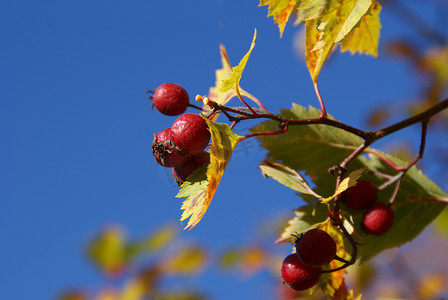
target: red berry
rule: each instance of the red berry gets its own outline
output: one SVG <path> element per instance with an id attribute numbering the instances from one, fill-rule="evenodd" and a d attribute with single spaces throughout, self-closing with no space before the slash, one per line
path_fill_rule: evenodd
<path id="1" fill-rule="evenodd" d="M 298 241 L 296 245 L 296 251 L 297 255 L 301 260 L 305 264 L 316 267 L 325 265 L 331 262 L 334 258 L 337 250 L 335 241 L 328 233 L 320 229 L 311 229 L 304 234 Z"/>
<path id="2" fill-rule="evenodd" d="M 165 167 L 176 167 L 181 165 L 185 163 L 188 159 L 187 157 L 182 155 L 174 149 L 174 146 L 171 140 L 170 134 L 169 133 L 171 128 L 167 128 L 162 131 L 156 134 L 153 139 L 152 146 L 153 154 L 158 164 L 159 164 Z"/>
<path id="3" fill-rule="evenodd" d="M 281 272 L 284 282 L 289 285 L 293 289 L 299 291 L 308 289 L 317 284 L 321 276 L 322 268 L 309 266 L 305 264 L 300 260 L 296 254 L 290 254 L 284 260 L 281 268 Z"/>
<path id="4" fill-rule="evenodd" d="M 192 155 L 197 154 L 201 152 L 205 149 L 209 142 L 210 138 L 210 133 L 206 121 L 199 115 L 190 113 L 186 113 L 177 118 L 175 122 L 171 125 L 170 135 L 173 139 L 177 150 L 184 154 L 188 155 Z"/>
<path id="5" fill-rule="evenodd" d="M 393 224 L 394 220 L 394 213 L 392 209 L 387 204 L 383 203 L 377 203 L 372 206 L 366 211 L 364 213 L 362 219 L 362 226 L 365 231 L 370 234 L 376 236 L 380 236 L 384 234 L 389 231 Z"/>
<path id="6" fill-rule="evenodd" d="M 189 157 L 189 158 L 183 165 L 173 168 L 173 176 L 176 181 L 177 184 L 180 185 L 197 169 L 203 165 L 210 162 L 210 156 L 208 152 L 204 151 L 200 153 Z"/>
<path id="7" fill-rule="evenodd" d="M 160 113 L 170 116 L 176 116 L 184 113 L 187 108 L 189 104 L 189 96 L 185 89 L 177 84 L 171 83 L 166 83 L 159 86 L 155 91 L 153 97 L 153 104 Z"/>
<path id="8" fill-rule="evenodd" d="M 359 180 L 355 186 L 351 187 L 342 193 L 342 199 L 344 203 L 349 209 L 354 210 L 362 210 L 367 208 L 371 205 L 376 202 L 378 193 L 377 189 L 371 182 L 363 180 Z"/>

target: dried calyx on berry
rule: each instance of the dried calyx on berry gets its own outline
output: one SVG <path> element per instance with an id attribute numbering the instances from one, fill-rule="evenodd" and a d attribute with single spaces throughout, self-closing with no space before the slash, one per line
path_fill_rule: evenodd
<path id="1" fill-rule="evenodd" d="M 153 154 L 158 164 L 159 164 L 165 167 L 176 167 L 181 165 L 185 163 L 188 159 L 187 157 L 182 155 L 180 152 L 176 151 L 175 144 L 169 133 L 171 128 L 167 128 L 160 132 L 155 135 L 152 144 L 152 148 Z"/>

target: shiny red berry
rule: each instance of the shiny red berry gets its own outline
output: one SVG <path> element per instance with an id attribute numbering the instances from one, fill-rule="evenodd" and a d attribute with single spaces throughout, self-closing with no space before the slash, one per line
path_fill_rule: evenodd
<path id="1" fill-rule="evenodd" d="M 171 128 L 167 128 L 162 131 L 156 134 L 153 139 L 152 146 L 153 154 L 158 164 L 159 164 L 165 167 L 176 167 L 181 165 L 185 163 L 188 159 L 187 157 L 182 155 L 182 154 L 175 150 L 172 140 L 169 133 Z"/>
<path id="2" fill-rule="evenodd" d="M 166 83 L 159 86 L 155 91 L 153 95 L 153 104 L 160 113 L 170 116 L 176 116 L 184 113 L 187 108 L 189 104 L 189 96 L 185 89 L 177 84 L 171 83 Z"/>
<path id="3" fill-rule="evenodd" d="M 316 267 L 325 265 L 331 262 L 334 258 L 336 254 L 337 249 L 336 244 L 333 238 L 326 232 L 320 229 L 311 229 L 304 234 L 297 242 L 296 247 L 296 252 L 301 261 L 306 264 L 312 266 Z"/>
<path id="4" fill-rule="evenodd" d="M 377 189 L 371 182 L 363 180 L 359 180 L 355 186 L 351 187 L 342 193 L 342 201 L 349 209 L 354 210 L 363 210 L 367 208 L 371 205 L 376 202 L 378 193 Z"/>
<path id="5" fill-rule="evenodd" d="M 192 155 L 197 154 L 203 151 L 207 146 L 209 142 L 211 136 L 206 121 L 199 115 L 190 113 L 186 113 L 178 117 L 171 127 L 170 131 L 170 135 L 174 141 L 176 148 L 180 152 L 185 155 Z"/>
<path id="6" fill-rule="evenodd" d="M 367 211 L 365 211 L 362 217 L 362 226 L 365 232 L 372 235 L 376 236 L 380 236 L 384 234 L 389 231 L 392 226 L 394 222 L 394 213 L 390 206 L 384 203 L 376 203 L 370 207 Z"/>
<path id="7" fill-rule="evenodd" d="M 210 156 L 208 152 L 204 151 L 200 153 L 189 157 L 187 161 L 184 164 L 177 167 L 173 168 L 173 176 L 176 181 L 177 184 L 180 185 L 197 169 L 205 164 L 210 162 Z"/>
<path id="8" fill-rule="evenodd" d="M 289 254 L 284 260 L 282 264 L 281 271 L 282 277 L 285 283 L 289 285 L 293 289 L 299 291 L 308 289 L 316 285 L 320 278 L 322 273 L 322 267 L 313 267 L 305 264 L 300 260 L 296 254 Z"/>

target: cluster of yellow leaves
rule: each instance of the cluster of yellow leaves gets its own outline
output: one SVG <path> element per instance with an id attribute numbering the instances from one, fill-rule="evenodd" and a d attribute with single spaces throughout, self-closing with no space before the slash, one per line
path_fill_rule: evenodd
<path id="1" fill-rule="evenodd" d="M 178 276 L 191 276 L 203 270 L 208 258 L 206 251 L 201 247 L 194 245 L 177 245 L 176 251 L 161 251 L 166 250 L 177 234 L 175 227 L 170 224 L 139 240 L 128 241 L 122 229 L 116 226 L 105 228 L 90 241 L 87 248 L 88 257 L 102 272 L 105 276 L 123 279 L 123 286 L 117 286 L 102 288 L 93 295 L 82 289 L 64 292 L 57 300 L 85 300 L 89 299 L 104 300 L 139 300 L 161 294 L 165 294 L 158 286 L 160 278 L 173 275 Z M 157 255 L 157 259 L 152 259 L 152 263 L 145 266 L 136 268 L 135 263 L 140 257 L 149 255 Z"/>
<path id="2" fill-rule="evenodd" d="M 304 0 L 300 1 L 282 0 L 261 0 L 259 5 L 269 5 L 269 11 L 268 16 L 274 16 L 274 21 L 278 24 L 281 35 L 292 12 L 296 12 L 297 18 L 295 25 L 305 22 L 305 46 L 306 50 L 305 59 L 313 81 L 317 82 L 320 71 L 324 63 L 335 45 L 340 44 L 342 51 L 358 52 L 378 56 L 378 43 L 381 25 L 379 16 L 381 9 L 380 4 L 375 0 Z"/>

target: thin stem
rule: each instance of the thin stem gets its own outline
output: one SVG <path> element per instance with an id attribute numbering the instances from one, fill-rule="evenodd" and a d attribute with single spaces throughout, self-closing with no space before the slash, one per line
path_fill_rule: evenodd
<path id="1" fill-rule="evenodd" d="M 376 140 L 400 130 L 410 126 L 416 123 L 425 121 L 430 119 L 434 115 L 448 108 L 448 99 L 445 99 L 423 112 L 402 121 L 394 124 L 390 126 L 374 132 L 374 140 Z"/>
<path id="2" fill-rule="evenodd" d="M 252 113 L 253 115 L 257 115 L 257 114 L 245 101 L 242 97 L 239 91 L 239 89 L 234 90 L 236 91 L 238 97 L 243 103 Z"/>
<path id="3" fill-rule="evenodd" d="M 321 119 L 323 119 L 327 118 L 327 114 L 324 103 L 319 90 L 317 82 L 314 83 L 314 88 L 318 99 L 321 107 L 322 113 L 320 116 Z"/>
<path id="4" fill-rule="evenodd" d="M 259 132 L 250 134 L 243 136 L 240 140 L 239 138 L 238 143 L 246 139 L 258 136 L 276 135 L 281 134 L 282 134 L 288 131 L 288 127 L 286 124 L 280 123 L 279 127 L 281 128 L 281 129 L 277 131 L 265 132 Z"/>
<path id="5" fill-rule="evenodd" d="M 202 107 L 197 106 L 191 103 L 190 104 L 189 102 L 188 107 L 191 107 L 197 109 L 201 111 L 203 110 Z"/>

